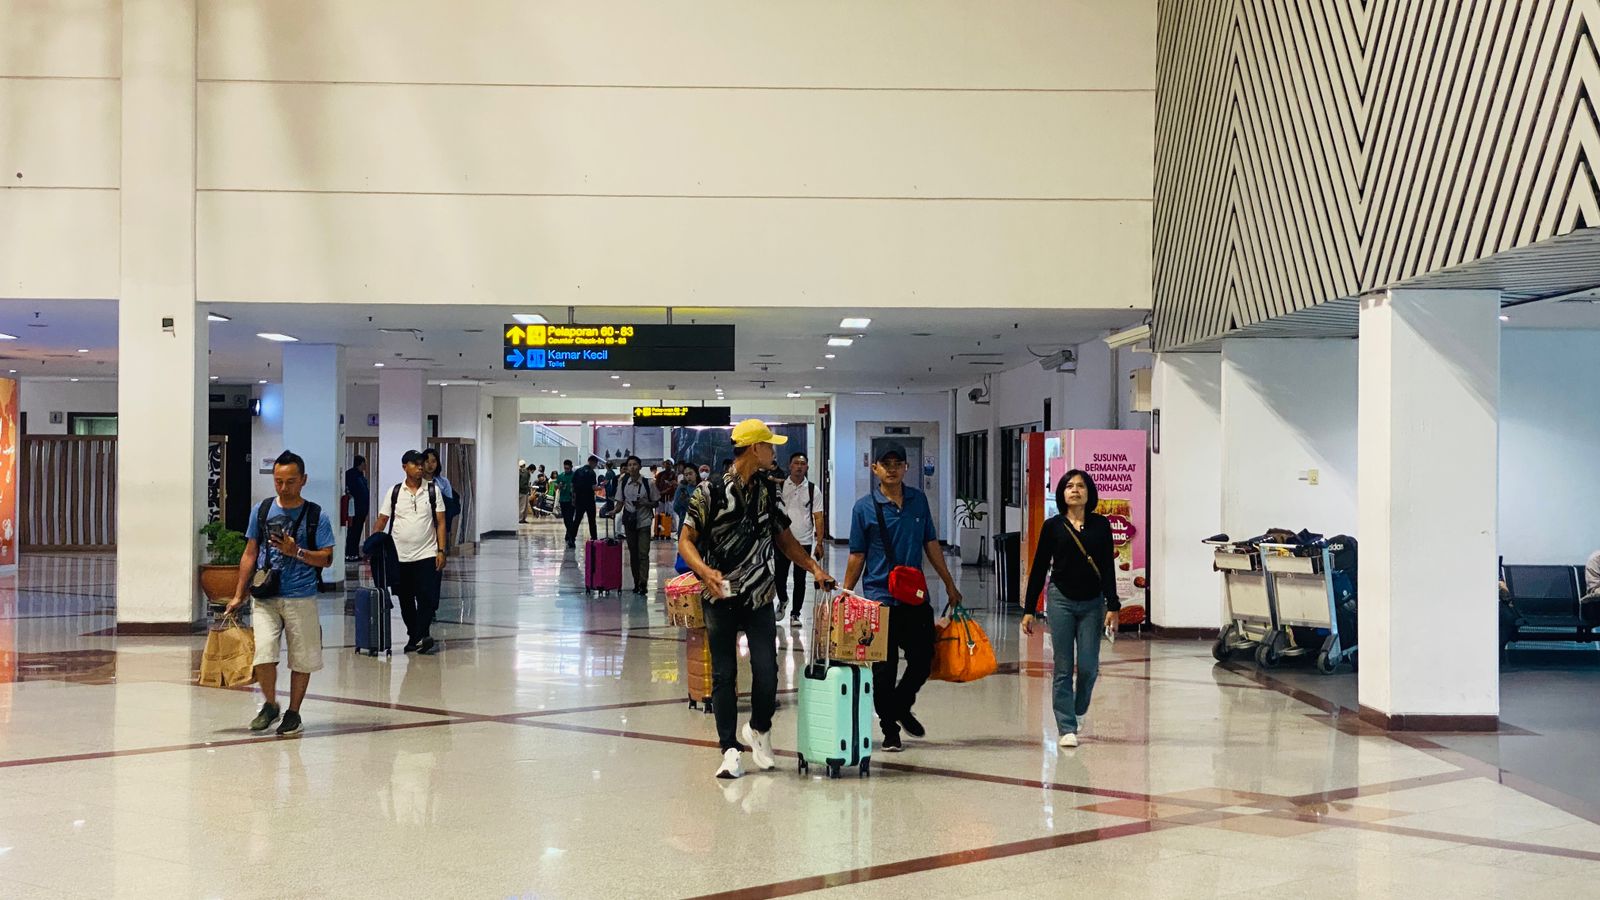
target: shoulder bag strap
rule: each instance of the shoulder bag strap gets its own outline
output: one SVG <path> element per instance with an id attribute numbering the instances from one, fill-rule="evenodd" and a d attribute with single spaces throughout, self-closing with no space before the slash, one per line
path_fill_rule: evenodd
<path id="1" fill-rule="evenodd" d="M 307 523 L 305 549 L 310 552 L 314 552 L 319 549 L 318 544 L 318 534 L 322 513 L 320 507 L 312 501 L 306 501 L 306 510 L 304 517 Z"/>
<path id="2" fill-rule="evenodd" d="M 1063 514 L 1062 521 L 1063 526 L 1090 566 L 1099 580 L 1104 580 L 1097 565 L 1086 549 L 1076 531 Z M 1087 525 L 1087 517 L 1084 524 Z"/>
<path id="3" fill-rule="evenodd" d="M 891 541 L 889 539 L 888 531 L 882 505 L 877 502 L 875 492 L 870 498 L 874 506 L 880 528 L 880 541 L 883 546 L 891 569 L 897 568 L 899 564 Z"/>
<path id="4" fill-rule="evenodd" d="M 386 533 L 392 535 L 394 524 L 398 511 L 398 500 L 401 488 L 401 484 L 396 484 L 392 490 L 390 501 L 391 505 L 390 512 L 386 526 Z"/>
<path id="5" fill-rule="evenodd" d="M 266 523 L 270 506 L 273 501 L 270 498 L 261 502 L 257 509 L 256 518 L 256 529 L 258 545 L 257 568 L 261 569 L 266 567 L 265 563 L 268 557 L 267 550 L 269 546 L 266 531 Z"/>

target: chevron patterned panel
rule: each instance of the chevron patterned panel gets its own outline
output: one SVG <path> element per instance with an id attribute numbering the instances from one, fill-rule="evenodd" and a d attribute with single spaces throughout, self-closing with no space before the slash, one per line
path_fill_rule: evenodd
<path id="1" fill-rule="evenodd" d="M 1160 0 L 1158 38 L 1155 185 L 1155 333 L 1160 350 L 1200 344 L 1323 304 L 1587 228 L 1600 227 L 1600 0 Z M 1294 316 L 1294 331 L 1315 331 L 1319 321 L 1348 324 L 1340 314 Z"/>

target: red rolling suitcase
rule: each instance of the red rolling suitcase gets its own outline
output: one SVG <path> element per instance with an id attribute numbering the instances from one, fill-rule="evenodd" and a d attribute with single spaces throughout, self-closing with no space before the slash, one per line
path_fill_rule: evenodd
<path id="1" fill-rule="evenodd" d="M 623 541 L 613 538 L 586 541 L 585 548 L 584 585 L 586 592 L 597 592 L 601 594 L 620 591 L 623 577 Z"/>

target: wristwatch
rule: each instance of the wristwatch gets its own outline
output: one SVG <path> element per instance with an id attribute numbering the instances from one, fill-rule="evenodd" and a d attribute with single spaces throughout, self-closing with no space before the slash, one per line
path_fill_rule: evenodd
<path id="1" fill-rule="evenodd" d="M 303 562 L 305 558 L 306 551 L 304 547 L 300 547 L 302 548 L 297 548 L 296 558 Z"/>

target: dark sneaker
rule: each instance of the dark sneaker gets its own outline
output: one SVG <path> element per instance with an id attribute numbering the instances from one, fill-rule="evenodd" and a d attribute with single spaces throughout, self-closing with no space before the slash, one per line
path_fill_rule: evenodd
<path id="1" fill-rule="evenodd" d="M 422 655 L 431 655 L 437 651 L 437 642 L 431 637 L 425 637 L 417 645 L 416 652 Z"/>
<path id="2" fill-rule="evenodd" d="M 419 646 L 419 642 L 415 640 L 410 640 L 404 645 L 403 652 L 406 653 L 411 653 L 416 652 Z"/>
<path id="3" fill-rule="evenodd" d="M 267 730 L 279 718 L 280 709 L 276 704 L 264 703 L 257 715 L 249 725 L 250 731 L 261 732 Z"/>
<path id="4" fill-rule="evenodd" d="M 923 726 L 915 716 L 908 712 L 899 719 L 899 723 L 907 733 L 916 738 L 921 738 L 925 736 L 926 732 Z"/>
<path id="5" fill-rule="evenodd" d="M 904 750 L 901 737 L 898 733 L 885 735 L 879 744 L 879 749 L 885 752 L 900 752 Z"/>
<path id="6" fill-rule="evenodd" d="M 276 734 L 281 737 L 300 734 L 304 730 L 300 714 L 292 709 L 285 712 Z"/>
<path id="7" fill-rule="evenodd" d="M 797 614 L 791 616 L 789 622 L 790 629 L 799 629 L 802 625 L 802 621 L 799 615 Z"/>
<path id="8" fill-rule="evenodd" d="M 774 618 L 778 620 L 782 619 L 786 610 L 788 601 L 780 598 L 775 608 Z"/>

